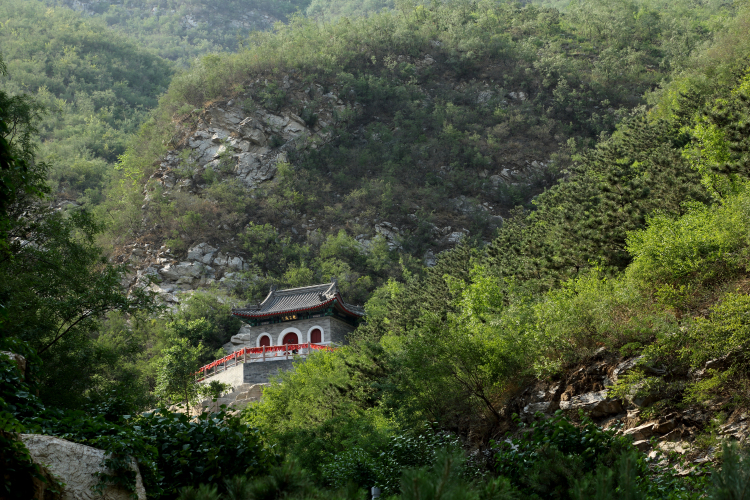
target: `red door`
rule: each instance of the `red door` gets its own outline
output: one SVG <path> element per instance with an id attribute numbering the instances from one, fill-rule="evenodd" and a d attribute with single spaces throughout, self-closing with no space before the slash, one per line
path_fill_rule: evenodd
<path id="1" fill-rule="evenodd" d="M 265 335 L 261 337 L 260 342 L 260 347 L 269 347 L 271 344 L 271 340 L 269 336 L 267 335 Z"/>
<path id="2" fill-rule="evenodd" d="M 310 342 L 314 344 L 321 343 L 322 341 L 322 333 L 319 329 L 315 328 L 311 333 Z"/>
<path id="3" fill-rule="evenodd" d="M 292 332 L 290 332 L 285 335 L 283 339 L 283 344 L 287 345 L 290 344 L 297 344 L 299 343 L 297 334 Z"/>

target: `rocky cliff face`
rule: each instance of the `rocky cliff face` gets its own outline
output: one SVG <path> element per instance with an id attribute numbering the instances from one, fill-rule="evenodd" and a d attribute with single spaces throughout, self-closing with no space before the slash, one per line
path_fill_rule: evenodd
<path id="1" fill-rule="evenodd" d="M 152 191 L 157 183 L 164 188 L 162 195 L 169 194 L 171 190 L 199 192 L 206 184 L 204 173 L 209 169 L 225 178 L 234 177 L 251 190 L 274 178 L 277 164 L 288 161 L 285 151 L 291 148 L 315 148 L 331 139 L 331 132 L 328 126 L 339 120 L 349 112 L 355 112 L 362 107 L 355 102 L 344 103 L 333 91 L 322 95 L 323 88 L 319 85 L 304 86 L 286 76 L 281 89 L 290 94 L 287 98 L 304 107 L 313 104 L 316 94 L 323 101 L 311 112 L 316 116 L 315 123 L 306 122 L 289 107 L 284 107 L 274 112 L 238 98 L 213 104 L 203 111 L 194 126 L 185 128 L 176 149 L 169 152 L 151 178 L 156 181 L 146 189 Z M 188 156 L 188 162 L 192 168 L 192 176 L 187 177 L 180 163 L 181 156 Z M 258 80 L 253 84 L 261 86 L 265 84 Z M 145 202 L 150 201 L 150 196 L 146 193 Z"/>
<path id="2" fill-rule="evenodd" d="M 181 292 L 191 291 L 203 286 L 209 286 L 215 283 L 221 285 L 230 285 L 239 271 L 246 270 L 247 265 L 242 257 L 224 253 L 204 242 L 189 249 L 185 260 L 179 259 L 165 245 L 157 249 L 148 244 L 139 245 L 134 243 L 127 260 L 132 270 L 124 279 L 123 286 L 129 288 L 133 286 L 146 287 L 160 295 L 166 302 L 175 304 L 180 302 L 179 296 Z"/>
<path id="3" fill-rule="evenodd" d="M 134 461 L 132 465 L 136 478 L 136 490 L 134 495 L 122 488 L 111 486 L 104 488 L 101 494 L 95 493 L 93 489 L 99 481 L 98 475 L 111 473 L 102 466 L 106 454 L 103 450 L 72 442 L 52 436 L 35 434 L 21 434 L 21 439 L 28 450 L 33 461 L 43 467 L 65 484 L 63 488 L 61 497 L 65 500 L 126 500 L 130 499 L 145 500 L 146 495 L 138 465 Z M 46 498 L 43 491 L 37 490 L 37 498 Z"/>
<path id="4" fill-rule="evenodd" d="M 721 411 L 727 401 L 710 401 L 704 404 L 692 403 L 675 404 L 682 396 L 664 387 L 680 387 L 679 381 L 700 379 L 708 369 L 724 370 L 729 366 L 726 359 L 710 360 L 703 370 L 688 374 L 669 373 L 661 367 L 645 364 L 643 356 L 625 357 L 602 348 L 588 360 L 563 371 L 561 376 L 552 380 L 540 381 L 530 385 L 510 403 L 506 413 L 516 413 L 524 423 L 547 417 L 560 410 L 573 420 L 577 420 L 582 412 L 603 428 L 618 428 L 618 432 L 632 438 L 637 448 L 653 457 L 659 452 L 665 454 L 673 452 L 683 456 L 686 465 L 677 472 L 686 473 L 694 466 L 714 460 L 721 441 L 726 439 L 746 443 L 750 434 L 750 420 L 746 411 L 739 409 L 727 415 Z M 623 396 L 618 396 L 619 391 L 611 392 L 617 382 L 635 369 L 642 370 L 662 383 L 636 384 Z M 513 426 L 509 420 L 506 425 Z"/>
<path id="5" fill-rule="evenodd" d="M 305 85 L 287 76 L 283 79 L 282 88 L 297 106 L 313 106 L 314 122 L 302 118 L 289 106 L 271 111 L 239 97 L 228 101 L 214 103 L 202 111 L 195 122 L 181 129 L 181 135 L 175 142 L 175 148 L 166 153 L 143 189 L 143 212 L 144 240 L 163 243 L 166 236 L 153 209 L 156 204 L 183 194 L 195 199 L 208 199 L 207 187 L 211 184 L 230 183 L 241 188 L 240 196 L 254 196 L 253 191 L 273 185 L 280 164 L 287 164 L 287 150 L 315 149 L 332 139 L 331 125 L 361 111 L 361 106 L 351 101 L 346 102 L 336 95 L 335 90 L 324 93 L 321 85 Z M 148 281 L 156 282 L 149 286 L 168 302 L 178 303 L 180 293 L 215 284 L 231 287 L 239 272 L 248 270 L 251 259 L 239 249 L 234 237 L 247 219 L 240 219 L 234 224 L 224 224 L 213 228 L 215 237 L 212 243 L 202 241 L 181 252 L 177 252 L 163 244 L 147 243 L 127 243 L 116 258 L 118 262 L 127 262 L 132 270 L 123 283 L 126 287 L 147 285 Z M 314 219 L 298 221 L 289 229 L 293 235 L 309 234 L 317 229 Z M 396 233 L 388 223 L 374 229 L 394 243 Z M 184 234 L 186 241 L 194 240 L 196 235 Z M 256 81 L 256 85 L 265 86 L 266 82 Z M 363 244 L 370 242 L 363 237 Z"/>

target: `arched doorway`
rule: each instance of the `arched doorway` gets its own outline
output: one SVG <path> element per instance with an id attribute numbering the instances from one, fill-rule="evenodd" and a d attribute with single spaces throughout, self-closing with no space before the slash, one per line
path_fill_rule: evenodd
<path id="1" fill-rule="evenodd" d="M 260 337 L 259 343 L 259 347 L 270 347 L 271 345 L 271 339 L 269 335 L 264 335 Z"/>
<path id="2" fill-rule="evenodd" d="M 286 345 L 293 344 L 299 344 L 299 340 L 297 334 L 293 332 L 289 332 L 284 336 L 282 344 Z"/>
<path id="3" fill-rule="evenodd" d="M 321 343 L 322 341 L 322 333 L 320 329 L 316 328 L 310 332 L 310 342 L 314 344 Z"/>

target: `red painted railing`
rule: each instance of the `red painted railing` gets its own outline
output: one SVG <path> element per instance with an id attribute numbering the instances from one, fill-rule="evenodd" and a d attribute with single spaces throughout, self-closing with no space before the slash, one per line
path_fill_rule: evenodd
<path id="1" fill-rule="evenodd" d="M 274 360 L 280 357 L 287 359 L 299 355 L 305 355 L 314 350 L 327 350 L 331 351 L 335 349 L 326 345 L 307 343 L 302 344 L 286 344 L 278 346 L 268 346 L 252 348 L 243 348 L 200 368 L 195 374 L 197 382 L 204 379 L 230 367 L 242 363 Z M 307 353 L 301 352 L 307 349 Z"/>

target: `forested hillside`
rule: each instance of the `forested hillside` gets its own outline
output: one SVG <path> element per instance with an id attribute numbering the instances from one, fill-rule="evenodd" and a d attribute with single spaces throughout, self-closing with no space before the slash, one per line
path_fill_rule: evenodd
<path id="1" fill-rule="evenodd" d="M 151 51 L 166 59 L 176 62 L 178 66 L 186 68 L 197 58 L 210 53 L 233 52 L 242 46 L 249 33 L 256 30 L 270 30 L 275 22 L 283 22 L 292 14 L 306 7 L 306 0 L 227 0 L 220 3 L 197 0 L 143 0 L 123 2 L 117 1 L 96 1 L 84 2 L 64 0 L 49 0 L 44 3 L 53 6 L 65 6 L 80 12 L 85 17 L 106 24 L 111 30 L 136 42 L 143 48 Z"/>
<path id="2" fill-rule="evenodd" d="M 29 0 L 13 1 L 0 1 L 0 47 L 8 68 L 8 77 L 3 80 L 0 87 L 11 95 L 27 94 L 33 96 L 35 103 L 43 108 L 42 120 L 38 125 L 39 158 L 52 164 L 49 180 L 59 199 L 82 203 L 100 203 L 111 179 L 118 156 L 124 153 L 131 135 L 138 129 L 169 84 L 174 70 L 168 62 L 139 47 L 125 37 L 114 33 L 102 22 L 85 18 L 65 8 L 47 8 L 41 2 Z"/>
<path id="3" fill-rule="evenodd" d="M 293 18 L 273 32 L 255 32 L 232 54 L 206 55 L 184 71 L 117 35 L 97 19 L 30 3 L 7 3 L 4 10 L 0 98 L 0 301 L 0 349 L 27 356 L 27 375 L 0 356 L 0 465 L 7 496 L 28 499 L 29 477 L 40 477 L 14 433 L 29 432 L 59 436 L 113 452 L 100 482 L 136 488 L 128 457 L 137 459 L 150 498 L 365 498 L 373 485 L 394 498 L 527 499 L 657 499 L 740 498 L 750 486 L 750 456 L 728 442 L 748 437 L 748 271 L 750 151 L 750 7 L 744 2 L 579 2 L 540 5 L 485 1 L 395 5 L 391 11 L 329 21 L 353 5 L 326 3 L 327 15 Z M 367 317 L 345 346 L 311 356 L 264 388 L 262 400 L 236 414 L 206 412 L 194 419 L 176 409 L 227 392 L 221 384 L 194 385 L 194 370 L 224 353 L 220 347 L 239 329 L 230 307 L 256 300 L 272 286 L 297 286 L 326 281 L 334 276 L 347 299 L 366 305 Z M 49 206 L 53 192 L 82 204 L 61 211 Z M 76 160 L 98 169 L 96 175 L 78 172 Z"/>
<path id="4" fill-rule="evenodd" d="M 332 273 L 349 288 L 344 291 L 359 302 L 390 277 L 400 278 L 403 268 L 415 273 L 414 259 L 432 263 L 436 254 L 464 239 L 474 245 L 490 243 L 500 222 L 516 206 L 526 205 L 572 166 L 572 160 L 645 102 L 642 96 L 670 74 L 682 68 L 692 50 L 711 39 L 711 29 L 733 12 L 719 4 L 692 11 L 676 7 L 662 24 L 657 4 L 632 17 L 629 4 L 579 6 L 564 15 L 553 9 L 498 3 L 436 5 L 325 24 L 299 19 L 273 34 L 256 33 L 246 50 L 218 59 L 208 59 L 176 78 L 152 121 L 121 164 L 132 183 L 114 189 L 106 208 L 113 219 L 114 246 L 149 243 L 153 249 L 165 245 L 178 260 L 192 245 L 206 242 L 250 260 L 258 248 L 271 244 L 281 259 L 254 258 L 238 290 L 245 299 L 259 298 L 272 280 L 289 285 L 326 280 Z M 138 266 L 141 271 L 154 263 L 149 260 Z"/>

